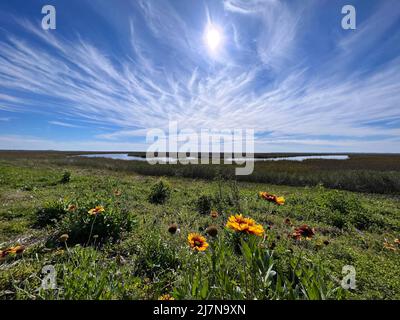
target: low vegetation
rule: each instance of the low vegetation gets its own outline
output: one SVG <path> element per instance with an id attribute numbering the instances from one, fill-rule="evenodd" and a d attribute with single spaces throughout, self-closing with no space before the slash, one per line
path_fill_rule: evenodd
<path id="1" fill-rule="evenodd" d="M 400 201 L 396 195 L 360 193 L 331 189 L 320 183 L 308 186 L 289 186 L 241 181 L 237 181 L 219 171 L 209 180 L 179 177 L 153 177 L 108 167 L 109 161 L 101 159 L 89 159 L 93 166 L 69 164 L 57 155 L 29 159 L 4 157 L 0 163 L 0 299 L 400 299 L 399 263 Z M 341 287 L 342 271 L 344 265 L 354 266 L 356 273 L 356 289 L 345 290 Z M 44 266 L 54 266 L 56 286 L 51 288 L 46 287 Z"/>

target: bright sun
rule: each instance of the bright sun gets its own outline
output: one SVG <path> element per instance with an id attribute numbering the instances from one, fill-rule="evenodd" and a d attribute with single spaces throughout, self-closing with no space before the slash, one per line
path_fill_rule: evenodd
<path id="1" fill-rule="evenodd" d="M 206 28 L 204 36 L 205 41 L 207 45 L 207 46 L 211 52 L 215 52 L 221 46 L 223 38 L 222 33 L 219 28 L 211 24 L 209 24 Z"/>

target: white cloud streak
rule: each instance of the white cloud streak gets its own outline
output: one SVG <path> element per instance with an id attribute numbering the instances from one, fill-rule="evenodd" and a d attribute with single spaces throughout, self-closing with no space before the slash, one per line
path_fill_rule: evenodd
<path id="1" fill-rule="evenodd" d="M 4 150 L 54 150 L 75 151 L 73 150 L 82 151 L 123 151 L 142 150 L 147 146 L 143 143 L 115 142 L 111 142 L 95 140 L 73 141 L 63 141 L 48 139 L 43 139 L 32 136 L 12 135 L 0 135 L 0 148 Z"/>
<path id="2" fill-rule="evenodd" d="M 82 126 L 79 126 L 72 124 L 60 121 L 49 121 L 48 123 L 53 125 L 65 127 L 72 128 L 78 128 Z"/>

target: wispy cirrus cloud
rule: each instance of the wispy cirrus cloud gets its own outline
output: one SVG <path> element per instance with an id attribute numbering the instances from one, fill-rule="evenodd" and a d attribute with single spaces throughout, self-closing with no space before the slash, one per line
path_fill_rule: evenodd
<path id="1" fill-rule="evenodd" d="M 396 2 L 377 4 L 378 10 L 361 23 L 355 33 L 342 33 L 328 43 L 334 48 L 312 64 L 313 46 L 304 46 L 305 20 L 317 18 L 288 1 L 270 0 L 224 0 L 217 6 L 214 2 L 197 14 L 199 21 L 193 21 L 171 2 L 138 1 L 132 4 L 136 16 L 124 15 L 128 30 L 117 39 L 124 44 L 125 51 L 117 53 L 110 49 L 116 39 L 101 44 L 76 32 L 65 34 L 57 32 L 43 32 L 38 24 L 26 19 L 16 18 L 19 32 L 8 32 L 0 43 L 0 86 L 6 90 L 0 97 L 0 110 L 29 113 L 43 112 L 54 117 L 48 123 L 72 129 L 86 125 L 111 128 L 94 135 L 91 140 L 107 145 L 108 141 L 125 143 L 127 139 L 143 139 L 147 129 L 156 127 L 166 129 L 170 120 L 179 122 L 180 128 L 254 128 L 258 134 L 258 147 L 260 151 L 277 150 L 277 146 L 293 150 L 303 146 L 304 151 L 383 148 L 400 151 L 399 128 L 396 122 L 389 126 L 378 125 L 400 117 L 398 106 L 400 99 L 400 47 L 396 45 L 388 56 L 386 47 L 375 46 L 371 54 L 371 46 L 399 38 L 398 28 L 389 36 L 384 32 L 397 24 L 400 7 Z M 212 10 L 226 14 L 213 14 L 214 21 L 225 27 L 226 47 L 218 60 L 210 58 L 202 40 L 202 27 L 206 22 L 206 12 Z M 314 41 L 324 46 L 325 35 L 314 33 Z M 370 58 L 363 65 L 361 57 L 372 54 L 379 63 Z M 64 117 L 75 119 L 75 122 L 61 121 Z M 312 9 L 316 2 L 309 1 L 306 5 Z M 299 52 L 304 56 L 310 59 L 298 58 Z"/>
<path id="2" fill-rule="evenodd" d="M 289 63 L 293 63 L 292 56 L 293 51 L 296 45 L 297 33 L 301 26 L 302 19 L 307 18 L 303 13 L 305 7 L 309 6 L 310 2 L 304 4 L 300 9 L 292 6 L 287 2 L 275 0 L 258 0 L 254 1 L 232 0 L 224 0 L 224 8 L 228 11 L 242 15 L 249 16 L 253 19 L 257 18 L 260 22 L 260 26 L 256 33 L 257 53 L 263 64 L 269 68 L 277 70 L 281 69 Z"/>
<path id="3" fill-rule="evenodd" d="M 48 138 L 44 139 L 33 136 L 15 135 L 0 135 L 0 144 L 4 150 L 11 150 L 15 149 L 22 150 L 45 150 L 86 151 L 122 151 L 143 150 L 147 147 L 145 143 L 114 142 L 96 140 L 62 141 Z"/>
<path id="4" fill-rule="evenodd" d="M 49 121 L 48 123 L 53 125 L 65 127 L 72 128 L 78 128 L 82 126 L 80 126 L 69 123 L 60 121 Z"/>

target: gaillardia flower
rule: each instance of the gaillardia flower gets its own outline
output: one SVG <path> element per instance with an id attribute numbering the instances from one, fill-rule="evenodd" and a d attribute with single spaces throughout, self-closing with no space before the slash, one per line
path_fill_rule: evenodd
<path id="1" fill-rule="evenodd" d="M 11 247 L 10 247 L 3 251 L 0 250 L 0 258 L 4 258 L 10 254 L 22 254 L 24 252 L 25 248 L 24 246 L 18 245 L 19 246 Z"/>
<path id="2" fill-rule="evenodd" d="M 259 192 L 259 197 L 267 201 L 272 202 L 279 205 L 283 205 L 285 202 L 285 198 L 281 196 L 278 197 L 278 196 L 271 194 L 267 192 Z"/>
<path id="3" fill-rule="evenodd" d="M 72 212 L 76 211 L 77 207 L 76 205 L 72 204 L 70 204 L 67 209 L 67 211 Z"/>
<path id="4" fill-rule="evenodd" d="M 168 230 L 169 233 L 174 234 L 176 233 L 178 229 L 178 225 L 175 223 L 173 223 L 169 225 Z"/>
<path id="5" fill-rule="evenodd" d="M 243 216 L 242 214 L 239 214 L 229 217 L 226 227 L 235 231 L 249 234 L 253 234 L 258 236 L 262 236 L 264 233 L 264 229 L 262 225 L 256 223 L 253 219 L 244 217 Z"/>
<path id="6" fill-rule="evenodd" d="M 188 236 L 188 242 L 190 246 L 193 250 L 200 251 L 205 251 L 209 245 L 204 237 L 197 233 L 190 233 Z"/>
<path id="7" fill-rule="evenodd" d="M 383 245 L 385 249 L 393 251 L 396 251 L 396 249 L 394 245 L 386 241 L 385 241 Z"/>
<path id="8" fill-rule="evenodd" d="M 214 210 L 210 212 L 210 216 L 213 218 L 217 218 L 219 215 L 217 211 Z"/>
<path id="9" fill-rule="evenodd" d="M 206 232 L 209 236 L 214 237 L 216 237 L 218 234 L 218 228 L 216 226 L 212 225 L 211 224 L 208 228 L 207 226 Z"/>
<path id="10" fill-rule="evenodd" d="M 94 208 L 89 210 L 88 213 L 91 215 L 96 215 L 105 211 L 104 207 L 102 206 L 97 206 Z"/>
<path id="11" fill-rule="evenodd" d="M 293 238 L 297 240 L 302 240 L 300 239 L 304 238 L 307 240 L 311 240 L 311 239 L 315 234 L 315 229 L 307 225 L 302 225 L 302 226 L 295 228 L 295 229 L 292 235 L 291 234 L 292 238 Z"/>
<path id="12" fill-rule="evenodd" d="M 69 235 L 67 234 L 63 234 L 59 237 L 59 241 L 63 243 L 67 241 L 69 237 Z"/>
<path id="13" fill-rule="evenodd" d="M 25 248 L 24 246 L 19 245 L 14 247 L 13 247 L 9 249 L 11 253 L 18 254 L 22 254 L 24 252 Z"/>
<path id="14" fill-rule="evenodd" d="M 284 224 L 287 224 L 285 225 L 291 226 L 292 224 L 291 220 L 289 219 L 291 218 L 285 218 L 284 220 Z"/>

